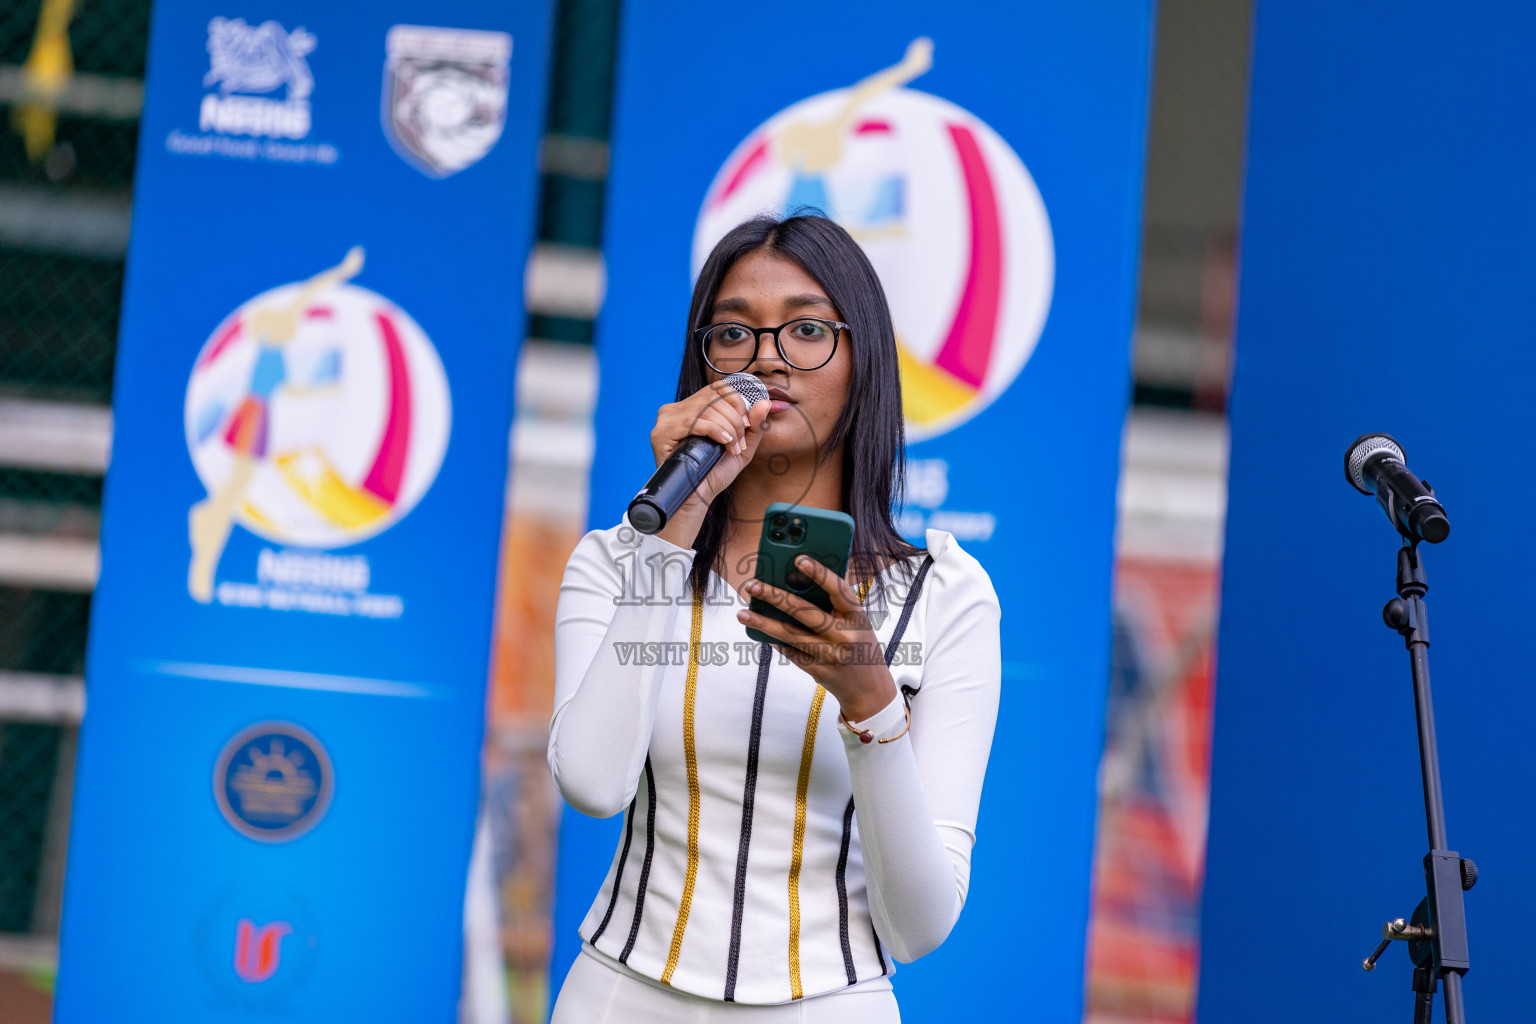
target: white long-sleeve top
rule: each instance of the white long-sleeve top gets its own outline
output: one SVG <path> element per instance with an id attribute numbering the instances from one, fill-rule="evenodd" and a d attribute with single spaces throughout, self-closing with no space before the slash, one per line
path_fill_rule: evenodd
<path id="1" fill-rule="evenodd" d="M 911 729 L 894 743 L 866 743 L 838 721 L 838 704 L 799 667 L 750 639 L 735 617 L 742 598 L 718 576 L 701 602 L 685 583 L 694 553 L 624 524 L 588 533 L 575 548 L 564 573 L 556 619 L 556 694 L 547 757 L 559 790 L 574 809 L 595 817 L 626 813 L 622 843 L 579 932 L 590 948 L 644 977 L 702 997 L 765 1005 L 821 994 L 890 974 L 889 957 L 907 963 L 937 947 L 952 929 L 965 899 L 979 798 L 994 728 L 1000 692 L 999 604 L 987 573 L 946 531 L 927 530 L 929 566 L 915 600 L 907 599 L 923 555 L 884 571 L 864 601 L 883 647 L 912 604 L 890 672 L 911 703 Z M 902 696 L 857 727 L 881 738 L 898 734 L 905 720 Z"/>

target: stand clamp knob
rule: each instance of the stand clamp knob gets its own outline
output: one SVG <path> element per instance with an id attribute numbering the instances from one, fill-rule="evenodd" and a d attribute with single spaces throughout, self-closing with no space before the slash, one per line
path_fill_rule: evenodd
<path id="1" fill-rule="evenodd" d="M 1460 866 L 1461 883 L 1463 890 L 1471 890 L 1475 885 L 1478 879 L 1478 870 L 1475 862 L 1467 858 L 1461 858 Z"/>
<path id="2" fill-rule="evenodd" d="M 1403 918 L 1398 918 L 1383 925 L 1383 936 L 1386 941 L 1398 940 L 1407 941 L 1423 941 L 1431 939 L 1434 934 L 1434 930 L 1427 925 L 1407 923 Z"/>

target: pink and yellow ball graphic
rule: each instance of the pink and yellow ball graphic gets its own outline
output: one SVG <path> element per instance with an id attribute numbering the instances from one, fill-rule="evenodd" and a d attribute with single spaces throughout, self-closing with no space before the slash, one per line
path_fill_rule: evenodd
<path id="1" fill-rule="evenodd" d="M 419 325 L 399 307 L 372 291 L 347 283 L 328 288 L 303 307 L 286 339 L 261 336 L 259 311 L 290 306 L 300 294 L 300 284 L 288 284 L 258 295 L 230 314 L 204 344 L 191 375 L 185 399 L 186 440 L 196 471 L 211 494 L 221 489 L 242 464 L 253 467 L 233 514 L 236 522 L 274 543 L 327 549 L 355 543 L 388 529 L 419 501 L 434 481 L 448 444 L 451 413 L 447 378 L 437 352 Z"/>
<path id="2" fill-rule="evenodd" d="M 733 152 L 713 181 L 696 226 L 692 258 L 695 276 L 714 244 L 734 226 L 757 214 L 782 215 L 803 206 L 819 207 L 850 231 L 869 256 L 885 287 L 896 330 L 909 441 L 940 435 L 976 416 L 1010 386 L 1030 357 L 1045 322 L 1054 284 L 1054 249 L 1045 204 L 1023 163 L 998 133 L 957 105 L 920 91 L 900 88 L 877 94 L 848 111 L 849 89 L 833 90 L 796 103 L 763 123 Z"/>

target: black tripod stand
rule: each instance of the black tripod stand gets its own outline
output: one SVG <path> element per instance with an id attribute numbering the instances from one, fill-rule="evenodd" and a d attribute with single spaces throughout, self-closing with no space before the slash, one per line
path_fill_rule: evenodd
<path id="1" fill-rule="evenodd" d="M 1408 472 L 1400 446 L 1388 435 L 1363 435 L 1346 452 L 1346 475 L 1357 489 L 1375 496 L 1404 540 L 1397 557 L 1396 596 L 1382 608 L 1385 624 L 1403 636 L 1410 655 L 1429 845 L 1424 861 L 1427 894 L 1407 921 L 1399 917 L 1383 925 L 1383 941 L 1362 965 L 1369 972 L 1393 941 L 1406 941 L 1414 966 L 1415 1024 L 1430 1024 L 1436 987 L 1443 982 L 1446 1024 L 1466 1024 L 1460 981 L 1470 966 L 1462 892 L 1476 884 L 1476 865 L 1448 848 L 1428 666 L 1427 584 L 1419 541 L 1440 542 L 1449 534 L 1449 523 L 1431 488 Z"/>

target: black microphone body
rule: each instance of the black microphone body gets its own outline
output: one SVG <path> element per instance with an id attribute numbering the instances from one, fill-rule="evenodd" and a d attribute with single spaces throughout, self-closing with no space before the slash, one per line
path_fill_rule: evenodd
<path id="1" fill-rule="evenodd" d="M 653 534 L 661 530 L 672 515 L 701 484 L 709 472 L 724 455 L 725 448 L 718 442 L 703 436 L 693 435 L 682 441 L 674 451 L 657 469 L 645 486 L 629 504 L 628 513 L 631 524 L 643 534 Z"/>
<path id="2" fill-rule="evenodd" d="M 1438 543 L 1446 539 L 1450 530 L 1446 511 L 1427 486 L 1407 468 L 1403 450 L 1389 434 L 1366 434 L 1357 439 L 1346 452 L 1346 476 L 1358 490 L 1375 496 L 1383 511 L 1402 535 L 1409 540 Z"/>
<path id="3" fill-rule="evenodd" d="M 664 528 L 669 519 L 700 485 L 725 452 L 724 446 L 709 437 L 692 435 L 682 441 L 659 467 L 628 506 L 628 517 L 632 525 L 643 534 L 654 534 Z M 727 374 L 724 381 L 746 400 L 748 407 L 769 397 L 766 386 L 756 377 L 746 372 Z"/>

